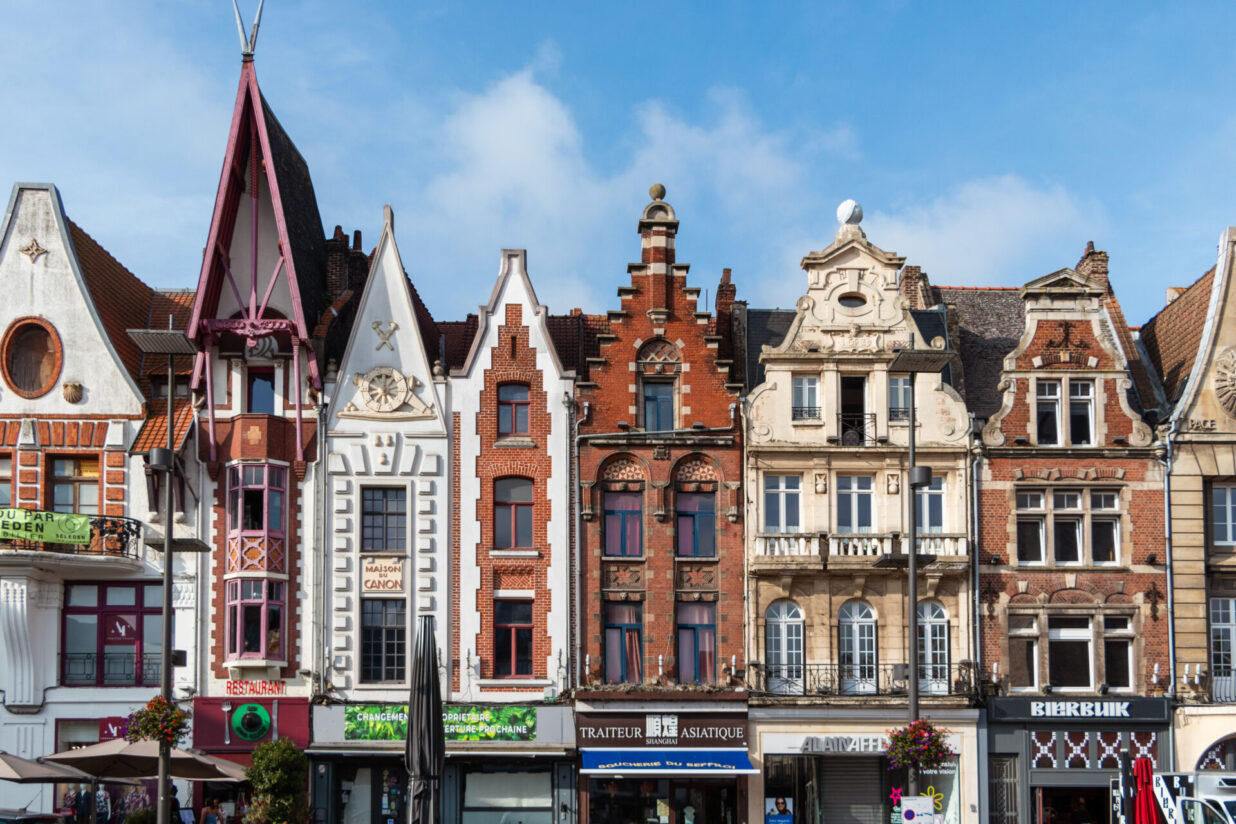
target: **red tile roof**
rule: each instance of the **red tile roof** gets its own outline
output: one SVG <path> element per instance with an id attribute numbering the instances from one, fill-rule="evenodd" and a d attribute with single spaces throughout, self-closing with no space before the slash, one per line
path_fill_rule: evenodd
<path id="1" fill-rule="evenodd" d="M 148 401 L 146 418 L 134 441 L 130 451 L 134 453 L 144 453 L 155 447 L 165 447 L 167 435 L 166 416 L 166 399 L 153 399 Z M 174 407 L 174 442 L 176 451 L 182 447 L 194 421 L 194 412 L 189 398 L 177 398 Z"/>
<path id="2" fill-rule="evenodd" d="M 1140 338 L 1151 363 L 1157 371 L 1169 402 L 1174 404 L 1182 393 L 1200 346 L 1202 333 L 1205 323 L 1215 271 L 1213 267 L 1141 327 Z"/>

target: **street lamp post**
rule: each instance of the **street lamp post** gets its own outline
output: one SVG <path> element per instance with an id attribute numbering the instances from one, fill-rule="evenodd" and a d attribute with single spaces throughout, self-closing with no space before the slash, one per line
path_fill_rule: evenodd
<path id="1" fill-rule="evenodd" d="M 167 355 L 166 414 L 166 450 L 152 449 L 148 459 L 151 466 L 162 471 L 164 491 L 163 521 L 164 531 L 162 590 L 162 626 L 160 658 L 161 676 L 161 696 L 169 703 L 172 699 L 172 593 L 173 585 L 172 562 L 172 539 L 174 499 L 173 484 L 175 475 L 174 410 L 175 382 L 174 359 L 175 355 L 195 355 L 197 349 L 184 333 L 175 329 L 161 330 L 131 329 L 127 333 L 145 355 Z M 159 747 L 157 824 L 170 824 L 170 743 L 160 738 Z"/>
<path id="2" fill-rule="evenodd" d="M 949 354 L 942 350 L 915 350 L 915 335 L 910 333 L 908 347 L 899 350 L 889 367 L 889 372 L 909 373 L 908 424 L 909 529 L 907 598 L 908 603 L 908 627 L 909 673 L 907 714 L 910 723 L 917 721 L 919 716 L 918 618 L 917 613 L 918 589 L 917 573 L 918 509 L 918 490 L 931 485 L 932 473 L 930 466 L 918 466 L 916 462 L 916 377 L 919 372 L 940 372 L 949 361 Z M 908 795 L 918 795 L 918 770 L 911 764 L 908 771 Z"/>

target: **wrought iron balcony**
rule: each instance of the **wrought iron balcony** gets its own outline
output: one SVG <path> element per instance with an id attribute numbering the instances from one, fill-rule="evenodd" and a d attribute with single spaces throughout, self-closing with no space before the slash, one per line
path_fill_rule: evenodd
<path id="1" fill-rule="evenodd" d="M 131 518 L 119 516 L 91 516 L 89 520 L 91 528 L 90 542 L 83 544 L 66 544 L 27 539 L 0 540 L 0 554 L 7 550 L 18 551 L 35 551 L 79 555 L 86 555 L 137 559 L 141 539 L 142 527 L 140 522 Z"/>
<path id="2" fill-rule="evenodd" d="M 837 417 L 837 433 L 836 440 L 843 446 L 871 446 L 876 444 L 876 415 L 872 413 L 854 413 L 840 412 Z"/>
<path id="3" fill-rule="evenodd" d="M 818 421 L 822 419 L 822 411 L 820 406 L 794 406 L 792 409 L 792 420 L 797 421 Z"/>
<path id="4" fill-rule="evenodd" d="M 907 695 L 909 687 L 909 666 L 905 664 L 813 664 L 752 666 L 748 687 L 754 693 L 771 696 L 832 697 L 868 696 L 872 695 L 893 696 Z M 969 696 L 975 692 L 973 667 L 968 663 L 955 664 L 922 664 L 918 666 L 920 696 Z"/>
<path id="5" fill-rule="evenodd" d="M 1226 674 L 1213 676 L 1210 680 L 1211 701 L 1215 703 L 1236 703 L 1236 675 L 1229 669 Z"/>
<path id="6" fill-rule="evenodd" d="M 139 656 L 134 652 L 106 652 L 101 655 L 97 653 L 62 653 L 61 658 L 61 685 L 66 686 L 158 686 L 161 681 L 161 663 L 159 654 L 144 654 Z"/>

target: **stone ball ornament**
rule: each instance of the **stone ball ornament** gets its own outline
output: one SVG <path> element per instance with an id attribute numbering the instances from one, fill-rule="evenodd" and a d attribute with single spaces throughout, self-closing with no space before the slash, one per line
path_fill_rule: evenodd
<path id="1" fill-rule="evenodd" d="M 838 222 L 844 225 L 858 225 L 863 220 L 863 211 L 861 205 L 852 199 L 847 199 L 838 206 L 836 211 L 836 215 Z"/>
<path id="2" fill-rule="evenodd" d="M 649 193 L 653 200 L 664 200 L 666 193 L 666 187 L 660 183 L 655 183 L 649 188 Z"/>

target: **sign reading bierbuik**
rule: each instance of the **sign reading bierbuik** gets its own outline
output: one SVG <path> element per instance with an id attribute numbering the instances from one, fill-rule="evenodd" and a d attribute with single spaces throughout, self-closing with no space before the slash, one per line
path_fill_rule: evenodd
<path id="1" fill-rule="evenodd" d="M 534 741 L 536 737 L 537 708 L 532 706 L 445 705 L 442 711 L 445 741 Z M 344 708 L 344 740 L 364 740 L 379 741 L 406 740 L 408 732 L 408 705 L 349 705 Z"/>

